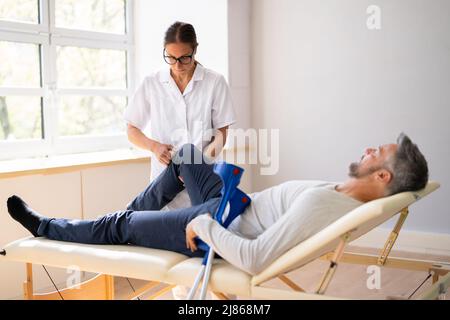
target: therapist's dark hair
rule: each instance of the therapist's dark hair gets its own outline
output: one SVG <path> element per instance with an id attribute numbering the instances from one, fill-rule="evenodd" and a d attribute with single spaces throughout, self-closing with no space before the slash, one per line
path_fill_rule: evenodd
<path id="1" fill-rule="evenodd" d="M 164 46 L 175 43 L 181 43 L 190 44 L 195 52 L 198 46 L 197 37 L 194 27 L 190 24 L 182 22 L 176 22 L 170 26 L 166 33 L 165 37 Z"/>

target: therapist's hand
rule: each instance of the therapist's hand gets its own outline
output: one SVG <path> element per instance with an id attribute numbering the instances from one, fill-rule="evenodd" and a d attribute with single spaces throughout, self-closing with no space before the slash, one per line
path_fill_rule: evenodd
<path id="1" fill-rule="evenodd" d="M 159 143 L 157 142 L 152 151 L 155 155 L 159 162 L 163 164 L 168 165 L 171 163 L 172 159 L 171 151 L 172 151 L 174 147 L 170 145 L 164 144 Z"/>

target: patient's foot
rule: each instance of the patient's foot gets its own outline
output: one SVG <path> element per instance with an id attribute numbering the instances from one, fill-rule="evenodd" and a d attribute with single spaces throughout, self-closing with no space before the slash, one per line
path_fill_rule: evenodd
<path id="1" fill-rule="evenodd" d="M 8 211 L 13 219 L 20 223 L 36 237 L 38 237 L 38 233 L 37 233 L 39 226 L 41 222 L 44 217 L 30 208 L 28 206 L 21 198 L 17 196 L 13 196 L 8 199 L 7 203 Z"/>

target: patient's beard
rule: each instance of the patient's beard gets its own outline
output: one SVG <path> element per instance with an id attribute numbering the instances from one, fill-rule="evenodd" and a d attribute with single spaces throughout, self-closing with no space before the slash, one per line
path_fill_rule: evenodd
<path id="1" fill-rule="evenodd" d="M 359 164 L 355 162 L 353 163 L 351 163 L 349 167 L 349 177 L 354 178 L 358 178 L 358 174 Z"/>
<path id="2" fill-rule="evenodd" d="M 367 168 L 366 170 L 362 171 L 361 168 L 360 163 L 354 162 L 349 167 L 349 177 L 358 179 L 363 178 L 370 175 L 375 172 L 381 169 L 383 168 L 381 167 L 375 167 Z"/>

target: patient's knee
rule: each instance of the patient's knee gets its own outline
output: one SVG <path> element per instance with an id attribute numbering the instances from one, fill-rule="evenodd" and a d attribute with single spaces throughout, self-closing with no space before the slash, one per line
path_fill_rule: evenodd
<path id="1" fill-rule="evenodd" d="M 127 204 L 126 210 L 129 211 L 138 211 L 136 205 L 136 199 L 133 200 Z"/>

